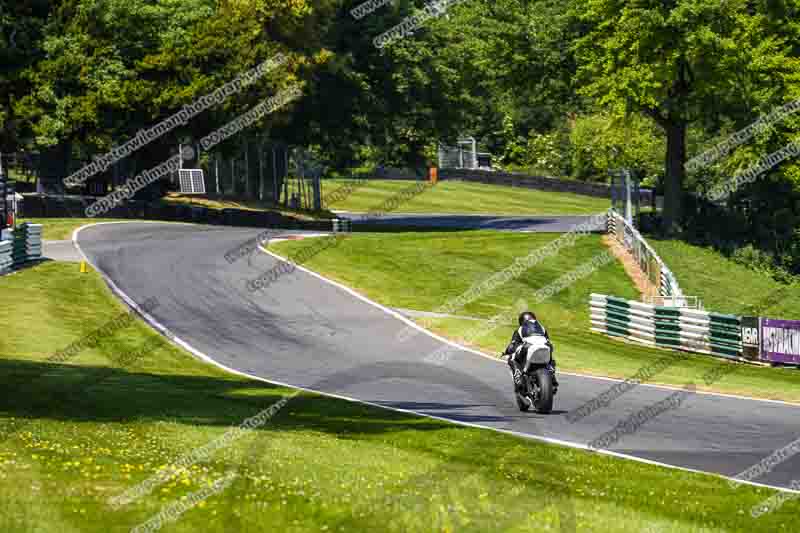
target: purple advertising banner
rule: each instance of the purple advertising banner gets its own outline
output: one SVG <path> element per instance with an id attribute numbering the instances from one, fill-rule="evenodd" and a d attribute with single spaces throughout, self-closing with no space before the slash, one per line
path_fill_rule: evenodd
<path id="1" fill-rule="evenodd" d="M 761 359 L 766 361 L 775 362 L 800 364 L 800 321 L 790 320 L 780 320 L 763 318 L 761 322 Z"/>

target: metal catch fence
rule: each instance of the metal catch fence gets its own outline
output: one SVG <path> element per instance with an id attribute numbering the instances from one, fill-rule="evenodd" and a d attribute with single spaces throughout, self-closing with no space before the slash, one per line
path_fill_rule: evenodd
<path id="1" fill-rule="evenodd" d="M 658 297 L 651 297 L 653 305 L 667 305 L 673 307 L 682 307 L 702 309 L 702 303 L 697 296 L 688 297 L 684 295 L 674 275 L 664 262 L 642 236 L 639 231 L 630 224 L 613 209 L 608 216 L 608 233 L 627 249 L 652 284 L 658 288 Z"/>

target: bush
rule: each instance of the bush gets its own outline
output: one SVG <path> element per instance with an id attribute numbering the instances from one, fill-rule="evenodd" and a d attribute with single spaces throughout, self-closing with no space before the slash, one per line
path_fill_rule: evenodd
<path id="1" fill-rule="evenodd" d="M 773 253 L 756 248 L 751 244 L 742 247 L 736 248 L 730 256 L 733 261 L 762 274 L 768 275 L 777 281 L 783 283 L 792 283 L 798 281 L 798 277 L 794 275 L 781 265 L 781 261 Z"/>
<path id="2" fill-rule="evenodd" d="M 752 244 L 735 249 L 731 255 L 731 259 L 735 262 L 757 271 L 768 273 L 774 263 L 774 256 L 770 253 L 755 248 Z"/>
<path id="3" fill-rule="evenodd" d="M 665 150 L 665 141 L 663 135 L 651 120 L 634 114 L 626 118 L 615 117 L 607 113 L 596 113 L 577 117 L 573 122 L 569 136 L 571 147 L 571 171 L 574 178 L 589 181 L 606 181 L 608 169 L 626 167 L 641 173 L 645 177 L 642 186 L 653 186 L 663 178 L 663 165 Z"/>
<path id="4" fill-rule="evenodd" d="M 524 163 L 526 166 L 538 169 L 545 174 L 558 176 L 563 175 L 564 166 L 564 152 L 558 131 L 546 134 L 541 134 L 531 131 L 528 138 L 527 147 L 524 158 Z"/>
<path id="5" fill-rule="evenodd" d="M 498 160 L 494 165 L 498 170 L 515 171 L 533 175 L 545 175 L 557 177 L 569 176 L 569 159 L 570 147 L 568 135 L 565 129 L 556 129 L 546 132 L 540 132 L 532 129 L 524 136 L 517 133 L 518 129 L 511 115 L 506 114 L 503 119 L 502 137 L 504 141 L 504 148 Z"/>

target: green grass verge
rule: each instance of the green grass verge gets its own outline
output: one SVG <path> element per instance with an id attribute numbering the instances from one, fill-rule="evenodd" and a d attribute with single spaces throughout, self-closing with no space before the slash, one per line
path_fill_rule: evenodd
<path id="1" fill-rule="evenodd" d="M 473 232 L 379 234 L 355 234 L 312 258 L 307 266 L 360 291 L 369 297 L 387 306 L 432 311 L 530 252 L 549 243 L 558 236 L 549 234 L 477 231 Z M 589 295 L 593 292 L 638 300 L 636 290 L 618 262 L 611 262 L 539 304 L 533 305 L 534 294 L 564 274 L 589 261 L 604 249 L 598 235 L 580 237 L 574 246 L 564 248 L 557 254 L 453 314 L 489 318 L 503 309 L 511 309 L 517 298 L 527 299 L 548 328 L 555 343 L 557 360 L 561 370 L 621 378 L 633 376 L 639 368 L 665 355 L 665 351 L 611 339 L 589 331 Z M 698 382 L 698 389 L 800 402 L 800 372 L 741 365 L 737 371 L 727 375 L 711 387 Z M 652 383 L 682 386 L 689 381 L 696 381 L 721 361 L 710 356 L 693 354 L 653 377 Z M 497 354 L 507 345 L 516 322 L 509 321 L 472 344 L 487 353 Z M 447 318 L 428 324 L 436 332 L 462 342 L 476 322 Z M 307 241 L 279 242 L 271 248 L 283 255 L 311 244 Z"/>
<path id="2" fill-rule="evenodd" d="M 647 239 L 662 259 L 674 273 L 685 295 L 698 295 L 708 310 L 747 316 L 761 316 L 784 319 L 800 319 L 800 284 L 788 285 L 779 283 L 769 276 L 756 272 L 737 263 L 710 248 L 696 246 L 677 240 L 658 240 L 652 238 Z"/>
<path id="3" fill-rule="evenodd" d="M 74 230 L 84 225 L 99 222 L 111 222 L 122 221 L 126 219 L 100 218 L 90 218 L 19 218 L 18 223 L 26 222 L 43 225 L 42 238 L 45 240 L 70 240 Z"/>
<path id="4" fill-rule="evenodd" d="M 570 193 L 559 193 L 514 187 L 455 181 L 440 181 L 434 188 L 404 203 L 397 211 L 404 213 L 452 213 L 475 214 L 533 215 L 581 214 L 591 214 L 603 212 L 610 206 L 609 200 Z M 414 181 L 400 180 L 367 180 L 341 201 L 325 205 L 326 209 L 357 212 L 368 212 L 399 192 L 413 185 Z M 345 184 L 348 180 L 322 180 L 323 197 Z"/>
<path id="5" fill-rule="evenodd" d="M 164 531 L 184 532 L 271 531 L 557 531 L 573 515 L 577 531 L 641 532 L 791 531 L 800 507 L 795 500 L 756 521 L 746 513 L 774 492 L 745 486 L 734 490 L 719 478 L 636 463 L 303 393 L 292 400 L 264 425 L 136 501 L 117 510 L 104 502 L 141 482 L 190 451 L 207 444 L 287 394 L 288 390 L 232 376 L 199 362 L 163 341 L 139 321 L 61 364 L 47 363 L 47 357 L 123 311 L 95 273 L 79 275 L 72 266 L 51 262 L 0 278 L 8 335 L 0 336 L 0 428 L 0 532 L 123 532 L 142 523 L 179 498 L 202 489 L 232 470 L 239 474 L 227 488 L 186 511 L 175 523 L 167 524 Z M 113 363 L 153 342 L 155 347 L 125 366 Z"/>

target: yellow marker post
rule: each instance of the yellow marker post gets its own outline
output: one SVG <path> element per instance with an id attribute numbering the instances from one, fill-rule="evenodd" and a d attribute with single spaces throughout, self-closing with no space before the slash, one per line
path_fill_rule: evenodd
<path id="1" fill-rule="evenodd" d="M 87 264 L 86 266 L 86 261 L 81 261 L 80 264 L 80 272 L 83 273 L 87 273 L 88 271 Z"/>

